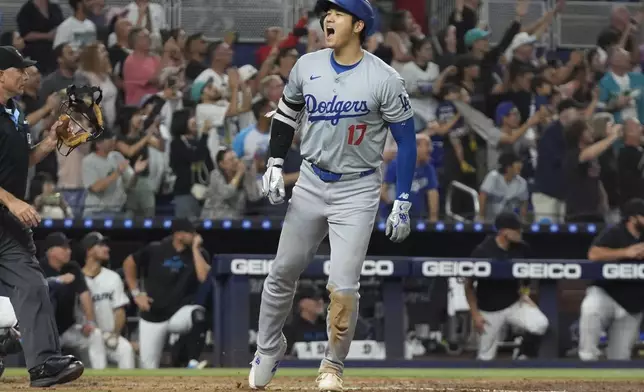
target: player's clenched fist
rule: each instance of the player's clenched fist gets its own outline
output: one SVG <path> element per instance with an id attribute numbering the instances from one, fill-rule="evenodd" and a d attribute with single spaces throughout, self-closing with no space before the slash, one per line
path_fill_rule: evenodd
<path id="1" fill-rule="evenodd" d="M 285 187 L 282 172 L 282 168 L 284 160 L 280 158 L 273 158 L 269 158 L 266 171 L 262 179 L 262 193 L 264 197 L 268 197 L 270 203 L 274 205 L 283 203 L 285 196 Z"/>
<path id="2" fill-rule="evenodd" d="M 408 237 L 411 231 L 409 212 L 412 203 L 405 201 L 395 200 L 393 206 L 392 211 L 387 220 L 386 225 L 386 235 L 392 242 L 401 242 Z"/>

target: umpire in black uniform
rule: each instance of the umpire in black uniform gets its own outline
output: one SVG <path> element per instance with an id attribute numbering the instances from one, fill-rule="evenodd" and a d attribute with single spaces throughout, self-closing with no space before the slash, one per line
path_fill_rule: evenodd
<path id="1" fill-rule="evenodd" d="M 43 387 L 70 382 L 80 377 L 84 369 L 82 363 L 72 356 L 62 356 L 53 309 L 49 299 L 47 283 L 35 255 L 36 251 L 31 228 L 39 225 L 40 217 L 35 209 L 23 200 L 26 192 L 28 168 L 39 162 L 56 148 L 56 128 L 62 124 L 57 122 L 44 140 L 36 145 L 32 145 L 29 127 L 22 112 L 13 98 L 22 94 L 28 77 L 27 68 L 35 65 L 34 61 L 26 59 L 13 47 L 3 45 L 0 49 L 0 282 L 9 292 L 20 326 L 23 348 L 32 386 Z"/>

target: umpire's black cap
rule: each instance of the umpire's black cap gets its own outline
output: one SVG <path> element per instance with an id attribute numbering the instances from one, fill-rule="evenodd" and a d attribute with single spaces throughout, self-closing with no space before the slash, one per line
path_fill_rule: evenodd
<path id="1" fill-rule="evenodd" d="M 104 244 L 108 241 L 108 237 L 106 237 L 99 232 L 91 232 L 85 235 L 81 241 L 81 245 L 84 251 L 87 251 L 93 247 L 97 245 Z"/>
<path id="2" fill-rule="evenodd" d="M 0 46 L 0 70 L 6 70 L 10 68 L 24 69 L 32 66 L 36 65 L 37 62 L 30 59 L 25 59 L 22 55 L 17 49 L 12 46 Z"/>
<path id="3" fill-rule="evenodd" d="M 626 202 L 622 207 L 622 216 L 624 220 L 628 220 L 628 218 L 636 216 L 644 216 L 644 199 L 638 198 L 634 198 Z"/>
<path id="4" fill-rule="evenodd" d="M 179 232 L 192 233 L 196 232 L 196 228 L 195 224 L 190 221 L 189 219 L 185 218 L 181 218 L 173 220 L 172 225 L 172 232 L 173 234 Z"/>
<path id="5" fill-rule="evenodd" d="M 60 232 L 54 232 L 50 234 L 45 238 L 45 251 L 55 247 L 62 247 L 66 248 L 70 247 L 70 241 L 64 233 Z"/>
<path id="6" fill-rule="evenodd" d="M 497 231 L 504 229 L 517 230 L 521 230 L 522 224 L 520 217 L 516 213 L 512 212 L 503 212 L 496 216 L 495 223 L 495 227 Z"/>

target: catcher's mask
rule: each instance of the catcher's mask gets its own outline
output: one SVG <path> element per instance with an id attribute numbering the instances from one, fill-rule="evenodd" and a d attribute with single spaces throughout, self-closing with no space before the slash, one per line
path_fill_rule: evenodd
<path id="1" fill-rule="evenodd" d="M 93 86 L 85 86 L 77 87 L 71 84 L 66 90 L 66 97 L 61 104 L 59 110 L 59 116 L 58 120 L 64 123 L 57 130 L 58 137 L 57 148 L 62 155 L 67 156 L 77 147 L 86 142 L 94 140 L 99 137 L 104 130 L 104 125 L 102 112 L 99 105 L 102 100 L 102 91 L 99 87 Z M 64 146 L 68 147 L 67 153 L 60 150 Z"/>

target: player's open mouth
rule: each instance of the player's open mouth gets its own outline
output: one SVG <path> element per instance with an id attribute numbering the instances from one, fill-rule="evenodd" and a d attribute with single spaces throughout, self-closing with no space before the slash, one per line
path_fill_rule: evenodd
<path id="1" fill-rule="evenodd" d="M 335 32 L 334 28 L 330 27 L 327 27 L 326 32 L 327 38 L 331 38 L 333 37 Z"/>

